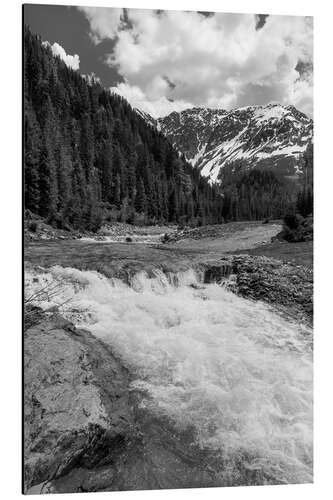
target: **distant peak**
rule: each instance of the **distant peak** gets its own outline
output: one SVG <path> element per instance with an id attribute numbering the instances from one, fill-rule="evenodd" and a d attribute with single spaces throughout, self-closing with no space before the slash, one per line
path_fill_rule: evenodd
<path id="1" fill-rule="evenodd" d="M 256 113 L 268 111 L 272 112 L 274 110 L 281 115 L 291 112 L 293 114 L 298 114 L 301 116 L 308 117 L 293 105 L 285 105 L 280 103 L 276 103 L 272 102 L 264 105 L 252 105 L 232 108 L 231 110 L 227 110 L 222 108 L 213 108 L 200 106 L 196 106 L 180 111 L 174 111 L 167 115 L 163 117 L 156 119 L 160 121 L 167 119 L 170 117 L 182 116 L 205 115 L 213 114 L 211 115 L 231 115 L 241 113 L 252 112 Z"/>
<path id="2" fill-rule="evenodd" d="M 192 107 L 179 112 L 174 112 L 163 118 L 157 119 L 161 131 L 192 165 L 200 169 L 202 175 L 209 178 L 213 183 L 218 181 L 220 171 L 228 163 L 239 160 L 244 162 L 251 168 L 257 165 L 277 169 L 285 175 L 294 176 L 295 168 L 308 143 L 312 140 L 312 120 L 292 105 L 284 105 L 280 103 L 270 103 L 265 105 L 255 105 L 236 108 L 229 110 L 200 107 Z"/>

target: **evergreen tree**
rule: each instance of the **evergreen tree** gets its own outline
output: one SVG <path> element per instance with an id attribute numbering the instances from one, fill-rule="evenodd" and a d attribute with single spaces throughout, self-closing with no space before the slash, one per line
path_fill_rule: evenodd
<path id="1" fill-rule="evenodd" d="M 25 112 L 24 137 L 24 175 L 25 197 L 25 206 L 33 212 L 38 213 L 39 209 L 39 199 L 40 195 L 39 188 L 39 165 L 41 141 L 41 132 L 33 109 L 30 102 L 26 101 Z"/>
<path id="2" fill-rule="evenodd" d="M 45 107 L 43 111 L 44 119 L 41 150 L 39 161 L 39 214 L 44 217 L 48 217 L 52 219 L 56 213 L 58 196 L 57 187 L 56 165 L 54 155 L 52 140 L 52 135 L 54 128 L 54 117 L 50 100 L 47 100 Z"/>
<path id="3" fill-rule="evenodd" d="M 144 185 L 143 180 L 141 177 L 138 181 L 136 192 L 135 207 L 136 211 L 140 213 L 145 213 L 146 211 L 146 205 L 147 203 L 145 189 Z"/>

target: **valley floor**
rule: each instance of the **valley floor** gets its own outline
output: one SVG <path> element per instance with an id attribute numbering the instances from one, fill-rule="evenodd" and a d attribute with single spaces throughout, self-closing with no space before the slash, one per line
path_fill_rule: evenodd
<path id="1" fill-rule="evenodd" d="M 160 265 L 164 263 L 168 265 L 181 263 L 195 258 L 220 257 L 226 253 L 249 250 L 270 242 L 272 238 L 282 229 L 279 222 L 267 224 L 259 222 L 232 222 L 227 224 L 206 226 L 199 228 L 179 230 L 175 227 L 154 226 L 142 228 L 119 224 L 92 237 L 74 239 L 44 238 L 26 242 L 25 249 L 25 259 L 29 262 L 39 265 L 56 265 L 91 266 L 96 266 L 100 262 L 107 262 L 110 264 L 125 261 L 141 262 L 146 265 L 152 264 Z M 109 236 L 112 240 L 103 240 Z M 130 241 L 125 241 L 127 237 Z"/>

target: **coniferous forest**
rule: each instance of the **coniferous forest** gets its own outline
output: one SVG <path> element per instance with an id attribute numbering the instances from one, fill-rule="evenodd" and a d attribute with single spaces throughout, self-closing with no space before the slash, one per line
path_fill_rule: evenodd
<path id="1" fill-rule="evenodd" d="M 313 144 L 309 143 L 301 159 L 302 170 L 303 174 L 299 179 L 289 178 L 282 175 L 276 170 L 264 168 L 257 168 L 249 169 L 245 161 L 237 160 L 226 165 L 221 169 L 220 178 L 223 194 L 223 215 L 226 220 L 257 220 L 263 218 L 281 218 L 288 213 L 298 213 L 305 217 L 313 213 Z"/>
<path id="2" fill-rule="evenodd" d="M 220 223 L 224 220 L 256 220 L 268 217 L 280 218 L 292 210 L 305 215 L 313 212 L 313 144 L 308 145 L 302 160 L 304 176 L 297 180 L 284 177 L 272 169 L 252 169 L 244 162 L 239 160 L 224 166 L 220 175 L 221 184 L 211 185 L 178 153 L 158 130 L 151 126 L 121 97 L 103 88 L 96 79 L 84 77 L 71 69 L 58 57 L 53 56 L 51 49 L 25 26 L 24 41 L 24 182 L 25 208 L 46 220 L 49 224 L 62 229 L 75 229 L 95 231 L 104 223 L 117 221 L 138 224 L 173 223 L 196 225 Z"/>
<path id="3" fill-rule="evenodd" d="M 103 222 L 118 221 L 143 224 L 172 222 L 194 224 L 218 223 L 222 221 L 223 199 L 217 187 L 212 186 L 176 152 L 164 136 L 145 122 L 124 99 L 107 91 L 94 79 L 88 80 L 68 67 L 57 57 L 53 56 L 50 49 L 26 27 L 24 37 L 24 166 L 25 208 L 47 220 L 50 224 L 63 229 L 67 228 L 97 230 Z"/>

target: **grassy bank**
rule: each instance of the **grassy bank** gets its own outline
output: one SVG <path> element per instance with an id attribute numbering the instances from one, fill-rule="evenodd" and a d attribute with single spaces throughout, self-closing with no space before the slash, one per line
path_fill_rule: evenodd
<path id="1" fill-rule="evenodd" d="M 232 254 L 248 254 L 254 256 L 262 256 L 269 257 L 280 260 L 283 262 L 287 262 L 313 269 L 313 241 L 290 243 L 282 241 L 274 241 L 274 242 L 262 245 L 256 248 L 245 250 L 238 250 Z"/>

